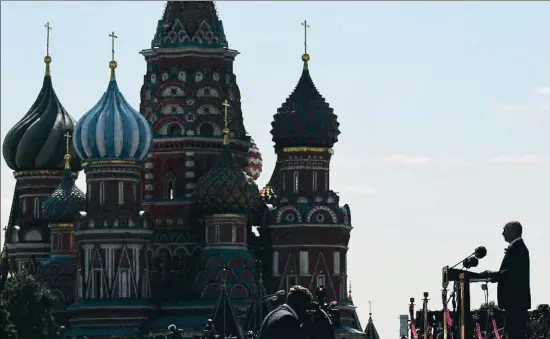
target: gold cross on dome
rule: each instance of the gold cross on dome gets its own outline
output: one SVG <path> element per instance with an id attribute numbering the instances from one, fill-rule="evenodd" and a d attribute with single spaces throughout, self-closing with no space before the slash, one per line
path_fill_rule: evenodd
<path id="1" fill-rule="evenodd" d="M 49 22 L 47 22 L 44 26 L 46 29 L 47 34 L 46 39 L 46 47 L 47 49 L 46 56 L 49 56 L 49 52 L 50 38 L 50 32 L 52 29 Z"/>
<path id="2" fill-rule="evenodd" d="M 114 59 L 115 51 L 115 39 L 119 37 L 117 35 L 116 37 L 114 30 L 110 35 L 109 33 L 109 37 L 111 37 L 112 43 L 112 61 L 116 60 Z"/>
<path id="3" fill-rule="evenodd" d="M 66 154 L 69 154 L 70 152 L 70 144 L 71 134 L 68 132 L 67 131 L 64 135 L 64 136 L 66 140 Z"/>
<path id="4" fill-rule="evenodd" d="M 304 20 L 301 24 L 303 27 L 304 25 L 304 54 L 307 54 L 307 29 L 311 27 L 307 24 L 307 20 Z"/>
<path id="5" fill-rule="evenodd" d="M 227 145 L 229 140 L 229 131 L 230 133 L 228 126 L 228 109 L 230 106 L 230 105 L 226 98 L 221 105 L 224 106 L 224 127 L 223 131 L 224 135 L 223 142 L 224 145 Z"/>

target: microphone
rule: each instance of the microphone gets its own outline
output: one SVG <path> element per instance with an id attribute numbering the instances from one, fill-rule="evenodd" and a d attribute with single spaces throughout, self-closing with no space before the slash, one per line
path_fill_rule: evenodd
<path id="1" fill-rule="evenodd" d="M 285 295 L 285 291 L 284 290 L 280 290 L 272 294 L 268 295 L 265 296 L 260 299 L 263 301 L 267 300 L 271 301 L 275 301 L 277 300 L 279 296 L 281 296 Z"/>
<path id="2" fill-rule="evenodd" d="M 474 256 L 478 259 L 480 259 L 484 258 L 487 254 L 487 250 L 484 246 L 480 246 L 476 248 L 474 252 Z"/>

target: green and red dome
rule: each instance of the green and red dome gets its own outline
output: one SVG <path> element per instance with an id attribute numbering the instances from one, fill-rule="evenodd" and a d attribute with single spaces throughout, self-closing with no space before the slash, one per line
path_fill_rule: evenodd
<path id="1" fill-rule="evenodd" d="M 197 201 L 201 206 L 204 213 L 208 215 L 215 214 L 236 213 L 240 214 L 247 213 L 259 198 L 259 190 L 253 179 L 247 176 L 234 160 L 231 150 L 226 146 L 224 146 L 221 153 L 221 159 L 220 163 L 212 168 L 209 172 L 199 179 L 196 188 L 196 193 Z"/>

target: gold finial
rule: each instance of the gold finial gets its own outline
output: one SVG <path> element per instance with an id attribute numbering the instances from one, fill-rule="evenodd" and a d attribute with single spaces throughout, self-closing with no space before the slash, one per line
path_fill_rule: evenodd
<path id="1" fill-rule="evenodd" d="M 71 134 L 68 132 L 67 131 L 64 135 L 64 136 L 66 140 L 66 154 L 64 158 L 65 160 L 65 169 L 70 169 L 70 163 L 71 159 L 70 152 L 70 144 Z"/>
<path id="2" fill-rule="evenodd" d="M 46 29 L 46 56 L 44 57 L 44 61 L 46 64 L 46 68 L 45 75 L 49 76 L 50 74 L 50 68 L 51 58 L 49 54 L 50 38 L 50 32 L 52 28 L 49 23 L 48 21 L 44 26 Z"/>
<path id="3" fill-rule="evenodd" d="M 117 62 L 116 62 L 114 57 L 115 55 L 115 39 L 119 37 L 117 36 L 116 36 L 114 30 L 110 35 L 109 33 L 109 37 L 111 37 L 112 43 L 112 59 L 109 63 L 109 67 L 111 70 L 111 81 L 115 81 L 116 80 L 115 75 L 115 70 L 117 66 Z"/>
<path id="4" fill-rule="evenodd" d="M 303 27 L 304 25 L 304 53 L 302 56 L 302 60 L 304 63 L 304 69 L 307 69 L 307 63 L 310 59 L 310 57 L 308 53 L 307 52 L 307 29 L 311 27 L 307 24 L 307 20 L 304 20 L 301 24 Z"/>
<path id="5" fill-rule="evenodd" d="M 224 133 L 223 141 L 223 145 L 228 145 L 229 141 L 229 135 L 230 131 L 228 127 L 228 109 L 230 106 L 226 98 L 222 104 L 223 107 L 224 105 L 224 124 L 223 135 Z"/>

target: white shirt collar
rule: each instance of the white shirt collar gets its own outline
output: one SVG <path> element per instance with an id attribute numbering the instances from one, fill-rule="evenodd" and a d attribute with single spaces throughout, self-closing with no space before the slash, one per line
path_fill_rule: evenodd
<path id="1" fill-rule="evenodd" d="M 296 312 L 290 305 L 285 303 L 284 305 L 286 305 L 286 306 L 291 314 L 293 314 L 297 319 L 298 317 L 298 316 Z"/>
<path id="2" fill-rule="evenodd" d="M 519 240 L 520 240 L 523 238 L 519 237 L 515 239 L 510 242 L 508 248 L 510 248 L 513 244 Z"/>

